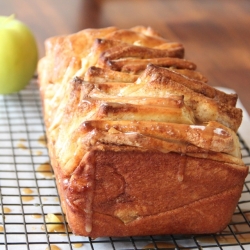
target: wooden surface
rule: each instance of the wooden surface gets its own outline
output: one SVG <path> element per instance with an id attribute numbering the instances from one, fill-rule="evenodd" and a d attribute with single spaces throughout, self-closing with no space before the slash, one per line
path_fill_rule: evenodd
<path id="1" fill-rule="evenodd" d="M 14 0 L 5 0 L 0 2 L 0 15 L 5 15 L 16 14 L 16 17 L 27 24 L 32 30 L 37 40 L 41 58 L 44 54 L 43 44 L 45 39 L 51 36 L 73 33 L 85 28 L 97 28 L 109 26 L 116 26 L 120 28 L 129 28 L 136 25 L 144 25 L 152 27 L 165 37 L 173 41 L 178 41 L 184 44 L 186 51 L 186 58 L 195 62 L 198 66 L 198 70 L 202 72 L 209 80 L 209 85 L 227 87 L 235 90 L 239 95 L 242 102 L 250 114 L 250 1 L 248 0 L 148 0 L 44 0 L 40 1 Z"/>

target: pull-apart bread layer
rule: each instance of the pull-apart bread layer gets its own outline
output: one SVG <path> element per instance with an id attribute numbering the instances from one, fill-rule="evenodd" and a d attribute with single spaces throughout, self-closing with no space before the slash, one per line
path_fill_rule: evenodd
<path id="1" fill-rule="evenodd" d="M 87 29 L 71 35 L 50 38 L 46 42 L 46 56 L 40 60 L 38 68 L 40 89 L 43 102 L 45 123 L 51 162 L 54 170 L 63 208 L 72 231 L 76 234 L 93 237 L 146 235 L 159 234 L 184 234 L 213 233 L 223 230 L 230 221 L 240 196 L 248 168 L 242 162 L 239 141 L 236 133 L 242 121 L 242 111 L 236 107 L 237 95 L 224 93 L 208 85 L 207 78 L 197 71 L 194 63 L 184 58 L 184 46 L 178 42 L 171 42 L 163 38 L 152 29 L 139 26 L 126 30 L 110 27 L 102 29 Z"/>

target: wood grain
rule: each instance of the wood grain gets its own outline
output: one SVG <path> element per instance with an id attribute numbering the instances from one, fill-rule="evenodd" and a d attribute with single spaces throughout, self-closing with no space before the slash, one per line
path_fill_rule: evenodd
<path id="1" fill-rule="evenodd" d="M 128 28 L 138 25 L 142 25 L 151 26 L 168 39 L 182 42 L 186 49 L 186 58 L 195 62 L 198 66 L 198 70 L 208 77 L 210 85 L 227 87 L 233 89 L 239 94 L 240 98 L 249 113 L 250 111 L 250 44 L 250 1 L 246 0 L 184 0 L 118 0 L 76 0 L 72 1 L 64 0 L 45 0 L 41 1 L 9 0 L 0 2 L 0 15 L 9 15 L 14 13 L 19 19 L 27 24 L 33 31 L 37 40 L 41 58 L 44 54 L 44 49 L 43 44 L 45 39 L 51 36 L 66 34 L 78 31 L 85 28 L 97 28 L 109 26 L 116 26 L 120 28 Z"/>

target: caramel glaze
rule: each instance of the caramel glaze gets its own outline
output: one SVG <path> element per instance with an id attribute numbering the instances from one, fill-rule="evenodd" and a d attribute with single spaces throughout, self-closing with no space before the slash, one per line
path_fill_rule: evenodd
<path id="1" fill-rule="evenodd" d="M 60 250 L 61 248 L 55 245 L 50 245 L 50 248 L 48 247 L 47 246 L 45 250 L 50 250 L 48 249 L 55 250 Z"/>
<path id="2" fill-rule="evenodd" d="M 37 168 L 37 172 L 38 172 L 46 178 L 51 178 L 53 177 L 53 173 L 51 172 L 51 168 L 50 163 L 46 163 L 39 165 L 39 167 Z"/>

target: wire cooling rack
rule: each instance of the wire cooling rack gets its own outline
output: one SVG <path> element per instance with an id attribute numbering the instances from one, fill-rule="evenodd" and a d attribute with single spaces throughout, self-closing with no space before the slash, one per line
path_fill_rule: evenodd
<path id="1" fill-rule="evenodd" d="M 231 221 L 227 228 L 219 234 L 205 235 L 173 235 L 138 237 L 113 238 L 99 238 L 94 240 L 87 237 L 75 236 L 70 232 L 61 209 L 60 202 L 52 170 L 49 164 L 49 158 L 45 142 L 45 132 L 43 122 L 40 97 L 35 77 L 26 89 L 18 93 L 6 96 L 0 96 L 0 211 L 0 249 L 17 250 L 40 250 L 97 249 L 191 249 L 250 249 L 250 176 L 247 177 L 241 197 Z M 250 166 L 250 152 L 244 141 L 244 135 L 239 135 L 244 162 Z M 53 216 L 56 220 L 50 220 Z"/>

